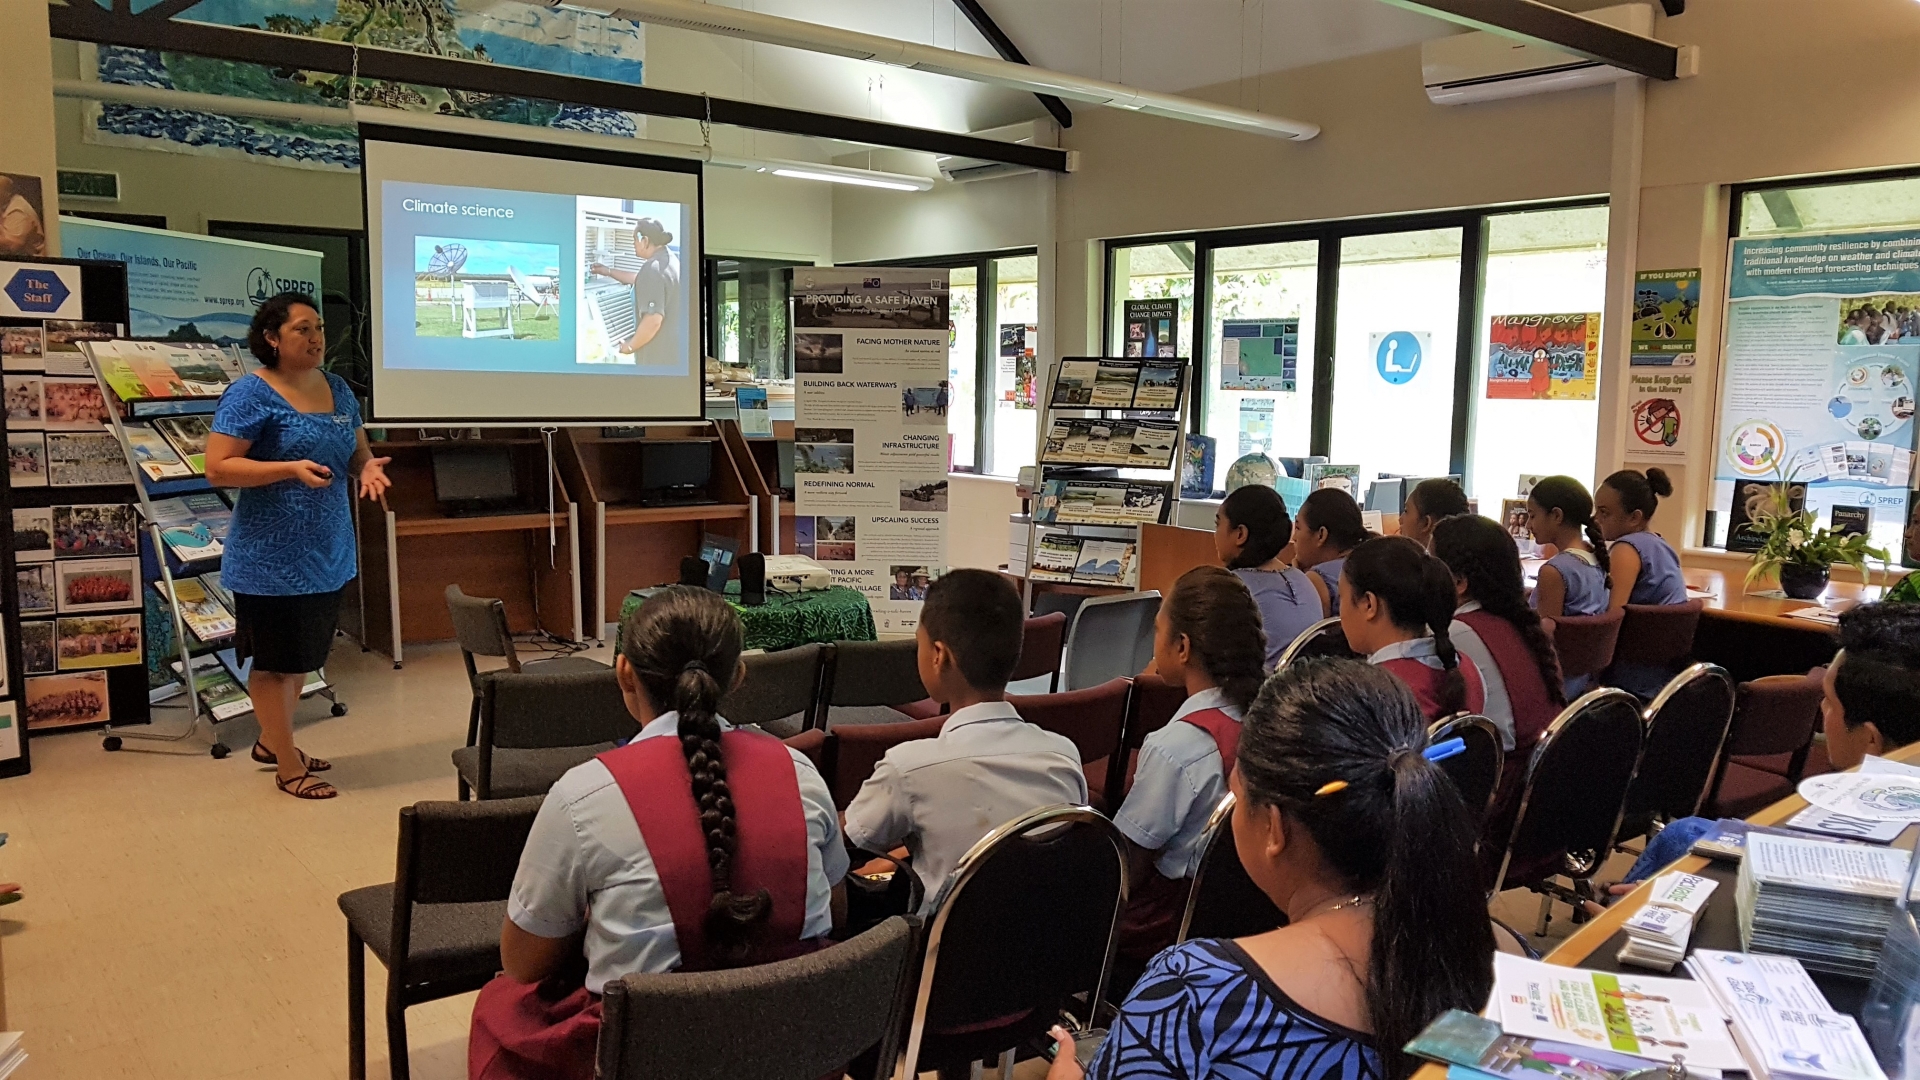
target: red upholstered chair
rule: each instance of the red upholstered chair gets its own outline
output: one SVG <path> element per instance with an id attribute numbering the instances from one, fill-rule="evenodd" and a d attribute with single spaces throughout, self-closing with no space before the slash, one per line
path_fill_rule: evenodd
<path id="1" fill-rule="evenodd" d="M 807 729 L 783 740 L 788 747 L 798 750 L 808 758 L 824 777 L 826 772 L 823 760 L 823 754 L 827 733 L 820 729 Z"/>
<path id="2" fill-rule="evenodd" d="M 1626 605 L 1613 660 L 1615 664 L 1631 664 L 1654 668 L 1678 668 L 1691 654 L 1695 635 L 1704 606 L 1703 601 L 1692 600 L 1678 605 Z"/>
<path id="3" fill-rule="evenodd" d="M 1025 720 L 1045 730 L 1065 736 L 1074 742 L 1088 778 L 1090 799 L 1096 773 L 1104 775 L 1105 764 L 1119 751 L 1126 721 L 1131 679 L 1117 678 L 1088 689 L 1051 694 L 1026 696 L 1010 695 L 1007 700 Z"/>
<path id="4" fill-rule="evenodd" d="M 1819 681 L 1811 676 L 1781 675 L 1761 678 L 1739 685 L 1736 706 L 1719 773 L 1705 813 L 1717 817 L 1744 817 L 1792 793 L 1807 764 L 1819 718 L 1822 689 Z M 1819 765 L 1827 767 L 1823 747 Z"/>
<path id="5" fill-rule="evenodd" d="M 887 751 L 901 743 L 938 736 L 945 721 L 945 716 L 897 723 L 840 726 L 826 731 L 821 751 L 822 771 L 831 791 L 836 807 L 846 809 Z"/>
<path id="6" fill-rule="evenodd" d="M 1563 678 L 1570 681 L 1581 677 L 1594 675 L 1606 669 L 1613 661 L 1625 611 L 1617 609 L 1593 616 L 1566 616 L 1542 621 L 1552 639 L 1561 662 Z"/>
<path id="7" fill-rule="evenodd" d="M 1139 749 L 1148 735 L 1169 723 L 1187 696 L 1184 686 L 1170 684 L 1156 674 L 1148 672 L 1133 677 L 1119 752 L 1104 761 L 1089 762 L 1086 770 L 1092 805 L 1105 807 L 1109 813 L 1117 812 L 1131 784 Z"/>
<path id="8" fill-rule="evenodd" d="M 1060 669 L 1067 628 L 1067 613 L 1057 611 L 1025 619 L 1021 657 L 1009 681 L 1016 682 L 1048 675 L 1053 676 L 1049 691 L 1058 691 Z"/>

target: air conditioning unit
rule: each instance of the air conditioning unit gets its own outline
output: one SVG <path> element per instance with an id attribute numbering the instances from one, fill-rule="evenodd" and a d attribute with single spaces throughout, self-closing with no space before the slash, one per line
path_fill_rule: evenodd
<path id="1" fill-rule="evenodd" d="M 1437 105 L 1458 105 L 1601 85 L 1636 76 L 1632 73 L 1550 47 L 1524 42 L 1490 32 L 1472 32 L 1422 42 L 1421 51 L 1423 81 L 1428 98 Z M 1641 36 L 1651 36 L 1655 12 L 1651 3 L 1629 3 L 1580 13 L 1585 17 Z"/>
<path id="2" fill-rule="evenodd" d="M 1037 171 L 1029 167 L 950 155 L 938 155 L 935 160 L 939 172 L 948 182 L 963 183 L 1015 175 L 1024 175 Z M 1037 119 L 1018 124 L 972 132 L 975 136 L 1024 145 L 1058 146 L 1059 130 L 1050 119 Z M 1067 168 L 1070 173 L 1078 169 L 1078 151 L 1069 151 Z"/>

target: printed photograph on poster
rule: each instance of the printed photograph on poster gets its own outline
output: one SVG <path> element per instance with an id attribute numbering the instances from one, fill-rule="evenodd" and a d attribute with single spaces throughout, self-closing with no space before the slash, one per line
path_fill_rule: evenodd
<path id="1" fill-rule="evenodd" d="M 903 425 L 946 427 L 950 397 L 950 383 L 942 379 L 937 386 L 920 387 L 914 386 L 903 386 L 901 392 L 901 416 Z"/>
<path id="2" fill-rule="evenodd" d="M 999 368 L 1002 375 L 1009 376 L 1005 399 L 1012 401 L 1017 411 L 1034 409 L 1037 397 L 1036 374 L 1037 326 L 1032 324 L 1007 323 L 999 325 Z"/>
<path id="3" fill-rule="evenodd" d="M 1903 526 L 1901 548 L 1901 564 L 1907 567 L 1920 567 L 1920 489 L 1906 492 L 1905 512 L 1902 518 Z"/>
<path id="4" fill-rule="evenodd" d="M 15 760 L 22 756 L 21 739 L 21 726 L 16 702 L 9 700 L 0 703 L 0 761 Z"/>
<path id="5" fill-rule="evenodd" d="M 1636 274 L 1634 316 L 1630 338 L 1630 364 L 1636 366 L 1689 366 L 1694 363 L 1697 347 L 1697 318 L 1700 296 L 1700 268 L 1641 271 Z"/>
<path id="6" fill-rule="evenodd" d="M 798 474 L 852 474 L 855 470 L 855 430 L 850 428 L 795 428 L 795 469 Z"/>
<path id="7" fill-rule="evenodd" d="M 49 378 L 43 382 L 45 426 L 57 430 L 93 430 L 108 423 L 107 407 L 100 385 L 91 378 Z"/>
<path id="8" fill-rule="evenodd" d="M 899 510 L 913 512 L 948 511 L 948 481 L 944 478 L 925 478 L 908 477 L 899 479 Z"/>
<path id="9" fill-rule="evenodd" d="M 55 581 L 53 567 L 50 562 L 16 568 L 16 584 L 19 609 L 22 616 L 41 615 L 51 615 L 55 613 Z"/>
<path id="10" fill-rule="evenodd" d="M 55 623 L 50 620 L 27 620 L 21 622 L 22 651 L 22 661 L 25 674 L 46 674 L 54 672 L 57 666 L 56 637 Z"/>
<path id="11" fill-rule="evenodd" d="M 1596 398 L 1601 316 L 1597 313 L 1533 315 L 1496 315 L 1491 318 L 1488 343 L 1486 396 L 1490 399 L 1554 400 L 1592 400 Z"/>
<path id="12" fill-rule="evenodd" d="M 857 518 L 851 515 L 839 516 L 820 515 L 813 518 L 813 528 L 815 553 L 813 557 L 818 561 L 851 562 L 856 558 Z"/>
<path id="13" fill-rule="evenodd" d="M 90 504 L 86 505 L 57 505 L 52 507 L 53 553 L 58 558 L 137 555 L 138 514 L 132 504 Z"/>
<path id="14" fill-rule="evenodd" d="M 816 518 L 809 516 L 797 516 L 794 520 L 795 553 L 811 558 L 817 558 L 815 536 Z"/>
<path id="15" fill-rule="evenodd" d="M 25 709 L 29 728 L 65 727 L 109 722 L 111 717 L 106 673 L 102 670 L 81 673 L 52 675 L 25 679 Z"/>
<path id="16" fill-rule="evenodd" d="M 1180 404 L 1185 366 L 1177 363 L 1146 363 L 1141 366 L 1132 406 L 1137 409 L 1177 410 Z"/>
<path id="17" fill-rule="evenodd" d="M 948 327 L 947 270 L 892 271 L 821 267 L 794 270 L 794 326 L 804 328 L 862 328 L 907 331 L 938 331 L 944 340 Z"/>
<path id="18" fill-rule="evenodd" d="M 58 668 L 62 671 L 141 664 L 141 614 L 134 613 L 122 615 L 100 615 L 58 618 L 57 623 Z"/>
<path id="19" fill-rule="evenodd" d="M 1837 344 L 1844 346 L 1876 345 L 1920 342 L 1920 295 L 1903 294 L 1899 295 L 1876 295 L 1846 298 L 1841 305 Z"/>
<path id="20" fill-rule="evenodd" d="M 924 601 L 931 578 L 930 570 L 927 566 L 904 565 L 890 565 L 889 572 L 888 599 L 898 601 Z"/>
<path id="21" fill-rule="evenodd" d="M 0 256 L 37 258 L 49 255 L 46 239 L 43 181 L 40 175 L 0 172 Z"/>
<path id="22" fill-rule="evenodd" d="M 1098 408 L 1126 408 L 1132 406 L 1140 373 L 1140 364 L 1115 361 L 1101 361 L 1098 366 L 1091 397 L 1091 406 Z"/>
<path id="23" fill-rule="evenodd" d="M 54 563 L 56 586 L 56 608 L 61 615 L 122 609 L 140 603 L 139 560 L 132 558 L 103 558 L 101 559 L 59 560 Z"/>
<path id="24" fill-rule="evenodd" d="M 85 377 L 91 374 L 91 366 L 81 348 L 80 342 L 112 340 L 122 335 L 120 325 L 112 322 L 73 320 L 47 320 L 44 324 L 44 365 L 48 375 Z"/>
<path id="25" fill-rule="evenodd" d="M 38 372 L 43 370 L 45 345 L 43 323 L 39 320 L 0 320 L 0 369 L 9 372 Z"/>
<path id="26" fill-rule="evenodd" d="M 845 357 L 844 336 L 838 333 L 796 332 L 794 336 L 794 371 L 800 374 L 843 374 Z"/>
<path id="27" fill-rule="evenodd" d="M 1626 410 L 1630 432 L 1624 446 L 1624 454 L 1628 459 L 1653 460 L 1685 457 L 1683 422 L 1692 408 L 1691 402 L 1694 373 L 1689 370 L 1654 367 L 1639 367 L 1628 370 Z"/>
<path id="28" fill-rule="evenodd" d="M 42 429 L 45 425 L 44 377 L 37 375 L 6 375 L 0 382 L 4 387 L 4 397 L 7 427 L 9 431 Z"/>
<path id="29" fill-rule="evenodd" d="M 1299 318 L 1281 319 L 1226 319 L 1222 325 L 1220 372 L 1222 389 L 1292 393 L 1297 390 Z"/>
<path id="30" fill-rule="evenodd" d="M 1062 358 L 1056 373 L 1052 400 L 1052 404 L 1058 406 L 1091 407 L 1095 385 L 1101 365 L 1097 359 Z"/>
<path id="31" fill-rule="evenodd" d="M 112 433 L 103 431 L 82 432 L 49 432 L 46 437 L 48 482 L 52 487 L 126 484 L 130 478 L 124 453 L 118 440 Z"/>
<path id="32" fill-rule="evenodd" d="M 53 511 L 51 507 L 13 509 L 12 545 L 16 563 L 49 561 L 54 557 L 53 542 Z"/>
<path id="33" fill-rule="evenodd" d="M 48 486 L 45 436 L 38 432 L 9 432 L 7 438 L 9 457 L 9 478 L 11 486 L 17 488 Z"/>

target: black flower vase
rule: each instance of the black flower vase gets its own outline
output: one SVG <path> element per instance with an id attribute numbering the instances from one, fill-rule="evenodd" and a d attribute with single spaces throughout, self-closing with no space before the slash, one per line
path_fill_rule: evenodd
<path id="1" fill-rule="evenodd" d="M 1816 566 L 1801 564 L 1783 564 L 1778 572 L 1782 591 L 1790 598 L 1805 600 L 1816 600 L 1825 590 L 1829 582 L 1830 568 L 1826 566 Z"/>

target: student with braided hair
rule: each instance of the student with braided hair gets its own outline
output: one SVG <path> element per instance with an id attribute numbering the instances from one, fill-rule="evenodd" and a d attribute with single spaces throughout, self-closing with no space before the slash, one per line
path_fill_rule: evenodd
<path id="1" fill-rule="evenodd" d="M 849 864 L 829 789 L 807 759 L 768 735 L 736 730 L 715 712 L 721 693 L 744 677 L 741 625 L 731 608 L 711 591 L 675 586 L 651 597 L 624 620 L 615 672 L 628 708 L 642 728 L 632 741 L 569 771 L 553 786 L 534 821 L 511 892 L 500 946 L 505 972 L 482 990 L 473 1012 L 468 1064 L 471 1080 L 587 1080 L 593 1075 L 602 986 L 627 974 L 706 970 L 767 962 L 819 948 L 833 926 L 837 888 Z"/>
<path id="2" fill-rule="evenodd" d="M 1523 573 L 1514 539 L 1501 524 L 1480 516 L 1465 515 L 1444 520 L 1434 530 L 1433 552 L 1452 572 L 1458 600 L 1449 634 L 1456 647 L 1474 662 L 1485 688 L 1484 714 L 1500 731 L 1504 751 L 1522 762 L 1565 704 L 1556 649 L 1542 627 L 1539 615 L 1527 606 Z"/>
<path id="3" fill-rule="evenodd" d="M 1480 713 L 1486 704 L 1480 671 L 1471 659 L 1460 655 L 1449 636 L 1457 597 L 1451 571 L 1417 542 L 1397 535 L 1366 540 L 1348 554 L 1339 584 L 1341 594 L 1340 619 L 1349 647 L 1373 664 L 1387 668 L 1411 688 L 1430 722 L 1461 712 Z"/>
<path id="4" fill-rule="evenodd" d="M 1584 486 L 1571 476 L 1558 475 L 1545 478 L 1535 484 L 1527 499 L 1527 523 L 1535 542 L 1555 548 L 1557 552 L 1541 566 L 1530 604 L 1544 618 L 1605 614 L 1609 605 L 1607 546 L 1594 519 L 1594 501 Z"/>
<path id="5" fill-rule="evenodd" d="M 1165 681 L 1185 688 L 1188 696 L 1169 723 L 1148 735 L 1140 750 L 1133 783 L 1113 822 L 1128 842 L 1130 893 L 1120 932 L 1119 955 L 1138 966 L 1174 941 L 1192 876 L 1202 856 L 1206 823 L 1225 792 L 1235 762 L 1242 717 L 1261 686 L 1265 654 L 1260 608 L 1236 574 L 1216 567 L 1198 567 L 1180 576 L 1156 616 L 1154 670 Z"/>

